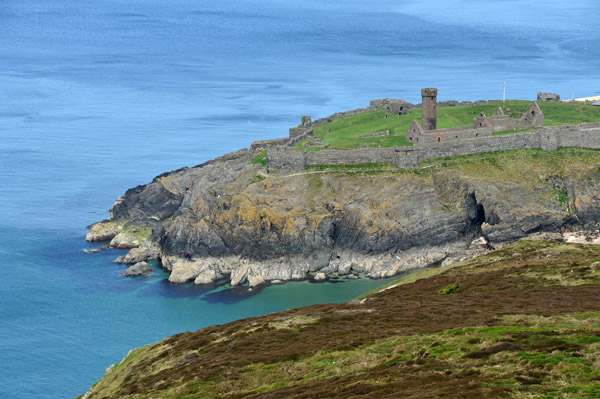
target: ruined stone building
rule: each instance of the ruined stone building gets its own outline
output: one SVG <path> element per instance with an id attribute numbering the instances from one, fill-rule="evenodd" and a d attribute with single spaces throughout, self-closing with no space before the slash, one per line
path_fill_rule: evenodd
<path id="1" fill-rule="evenodd" d="M 437 92 L 437 88 L 424 88 L 421 90 L 422 98 L 422 121 L 420 125 L 415 119 L 408 130 L 406 136 L 407 141 L 414 143 L 416 145 L 425 145 L 438 142 L 443 142 L 455 140 L 472 139 L 482 137 L 489 137 L 494 132 L 519 129 L 524 129 L 534 127 L 543 127 L 544 115 L 535 101 L 521 119 L 514 119 L 509 116 L 505 115 L 500 107 L 491 117 L 486 116 L 484 112 L 480 113 L 478 117 L 474 118 L 473 125 L 441 129 L 437 129 L 437 106 L 436 102 Z"/>
<path id="2" fill-rule="evenodd" d="M 548 102 L 559 102 L 560 100 L 560 95 L 559 95 L 555 93 L 546 93 L 538 92 L 537 95 L 537 101 Z"/>

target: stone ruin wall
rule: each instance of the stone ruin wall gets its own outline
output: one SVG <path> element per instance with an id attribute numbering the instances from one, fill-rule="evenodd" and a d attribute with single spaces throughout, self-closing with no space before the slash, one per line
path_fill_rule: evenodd
<path id="1" fill-rule="evenodd" d="M 367 149 L 333 150 L 310 152 L 305 152 L 306 166 L 327 165 L 362 164 L 369 163 L 385 163 L 394 164 L 403 169 L 416 167 L 411 149 L 407 147 L 393 147 L 381 149 L 377 148 Z M 333 152 L 332 155 L 327 153 Z"/>
<path id="2" fill-rule="evenodd" d="M 267 164 L 269 168 L 275 170 L 279 169 L 302 170 L 310 166 L 325 165 L 340 165 L 374 163 L 387 163 L 397 165 L 400 169 L 414 168 L 418 166 L 411 147 L 373 148 L 341 150 L 334 150 L 314 151 L 300 150 L 288 147 L 270 147 L 267 151 Z"/>
<path id="3" fill-rule="evenodd" d="M 540 128 L 543 127 L 544 119 L 544 115 L 538 104 L 534 102 L 520 119 L 514 119 L 507 115 L 503 115 L 501 107 L 499 110 L 502 114 L 498 115 L 497 113 L 489 117 L 482 113 L 474 119 L 473 126 L 477 128 L 480 127 L 486 127 L 491 128 L 493 132 L 521 129 L 536 127 Z"/>
<path id="4" fill-rule="evenodd" d="M 538 148 L 548 151 L 555 150 L 559 147 L 565 147 L 600 148 L 600 124 L 582 124 L 575 128 L 564 126 L 544 128 L 535 132 L 516 133 L 504 135 L 443 142 L 423 147 L 399 147 L 370 149 L 331 150 L 312 152 L 285 147 L 270 147 L 267 151 L 267 159 L 269 168 L 273 170 L 304 170 L 307 166 L 373 163 L 387 163 L 396 165 L 401 169 L 416 168 L 419 163 L 426 160 L 488 152 Z"/>
<path id="5" fill-rule="evenodd" d="M 478 117 L 474 119 L 474 125 L 478 127 L 489 127 L 495 132 L 501 131 L 512 130 L 517 129 L 519 120 L 509 117 L 511 116 L 502 115 L 504 116 Z"/>
<path id="6" fill-rule="evenodd" d="M 560 102 L 560 95 L 559 95 L 555 93 L 538 92 L 537 95 L 537 101 L 548 102 Z"/>
<path id="7" fill-rule="evenodd" d="M 589 130 L 600 129 L 600 123 L 582 123 L 576 126 L 580 130 Z"/>
<path id="8" fill-rule="evenodd" d="M 438 129 L 440 130 L 429 131 L 419 136 L 419 145 L 423 145 L 435 143 L 445 142 L 458 140 L 473 139 L 480 137 L 488 137 L 492 136 L 492 132 L 490 128 L 486 127 L 479 128 L 469 127 L 456 127 L 458 128 Z"/>
<path id="9" fill-rule="evenodd" d="M 269 140 L 265 140 L 257 141 L 251 143 L 251 148 L 252 150 L 256 150 L 272 146 L 280 146 L 288 144 L 291 138 L 285 137 L 282 138 L 278 138 Z"/>

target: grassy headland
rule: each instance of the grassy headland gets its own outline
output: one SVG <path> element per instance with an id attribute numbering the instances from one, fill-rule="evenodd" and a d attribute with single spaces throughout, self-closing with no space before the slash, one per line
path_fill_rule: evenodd
<path id="1" fill-rule="evenodd" d="M 406 140 L 406 133 L 412 121 L 421 119 L 421 108 L 414 108 L 411 113 L 404 115 L 391 114 L 385 110 L 379 110 L 348 117 L 338 118 L 316 128 L 314 133 L 315 137 L 321 137 L 322 144 L 329 144 L 328 149 L 340 149 L 357 148 L 368 143 L 372 147 L 409 146 L 413 144 Z M 545 115 L 544 126 L 571 125 L 586 122 L 600 122 L 600 110 L 588 105 L 580 103 L 548 103 L 538 102 Z M 483 112 L 490 117 L 502 105 L 500 101 L 486 103 L 482 105 L 441 107 L 437 109 L 438 119 L 438 128 L 445 128 L 472 125 L 473 119 Z M 509 100 L 503 109 L 505 113 L 513 118 L 520 118 L 530 105 L 531 101 L 515 100 Z M 357 138 L 357 136 L 386 131 L 390 131 L 388 136 L 365 138 Z M 324 149 L 317 147 L 309 147 L 310 152 Z M 295 147 L 303 147 L 303 141 Z"/>

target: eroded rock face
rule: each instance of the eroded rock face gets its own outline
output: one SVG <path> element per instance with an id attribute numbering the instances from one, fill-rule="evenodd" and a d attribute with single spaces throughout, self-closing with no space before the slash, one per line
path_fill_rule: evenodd
<path id="1" fill-rule="evenodd" d="M 258 175 L 261 166 L 251 164 L 252 153 L 246 149 L 196 167 L 183 169 L 157 177 L 150 184 L 130 190 L 113 205 L 109 222 L 91 227 L 93 236 L 105 238 L 115 233 L 110 246 L 125 248 L 138 247 L 119 261 L 133 263 L 148 257 L 152 242 L 158 244 L 163 267 L 171 273 L 170 281 L 176 283 L 192 281 L 198 284 L 210 283 L 225 277 L 234 285 L 248 284 L 254 286 L 267 281 L 305 279 L 319 272 L 344 276 L 361 272 L 370 277 L 387 277 L 405 270 L 436 264 L 448 264 L 534 234 L 562 232 L 594 222 L 600 217 L 600 177 L 596 167 L 559 174 L 505 176 L 479 169 L 434 168 L 421 171 L 387 172 L 372 174 L 329 173 L 263 177 Z M 192 258 L 183 257 L 188 251 Z"/>

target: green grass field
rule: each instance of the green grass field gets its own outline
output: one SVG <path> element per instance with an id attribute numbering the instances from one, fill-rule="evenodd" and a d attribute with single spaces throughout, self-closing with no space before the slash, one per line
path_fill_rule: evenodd
<path id="1" fill-rule="evenodd" d="M 421 121 L 421 109 L 414 109 L 411 113 L 404 115 L 394 115 L 384 110 L 373 111 L 349 117 L 336 119 L 315 129 L 315 137 L 322 137 L 322 144 L 329 144 L 328 149 L 342 149 L 355 148 L 367 145 L 375 147 L 409 146 L 413 144 L 406 140 L 405 134 L 413 119 Z M 545 126 L 568 125 L 573 125 L 584 122 L 600 122 L 600 110 L 595 107 L 579 103 L 540 103 L 540 107 L 545 115 Z M 490 102 L 479 106 L 459 106 L 438 108 L 438 128 L 445 128 L 472 125 L 473 119 L 482 111 L 490 116 L 501 106 L 501 102 Z M 520 118 L 529 107 L 532 102 L 521 100 L 508 100 L 504 109 L 504 113 L 514 118 Z M 355 138 L 357 136 L 389 130 L 390 136 L 368 138 Z M 324 148 L 306 148 L 311 151 L 318 151 Z M 303 142 L 296 144 L 297 147 L 303 147 Z"/>

